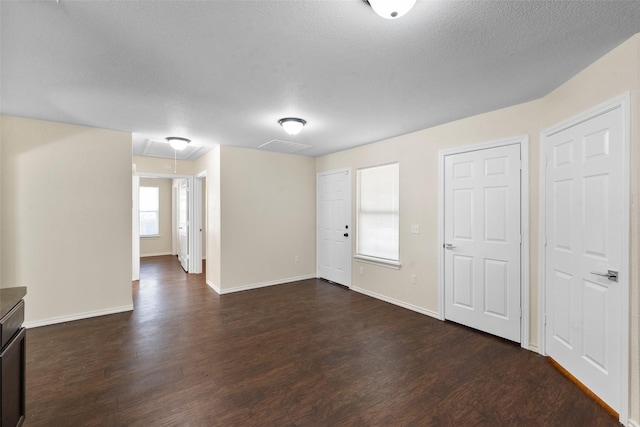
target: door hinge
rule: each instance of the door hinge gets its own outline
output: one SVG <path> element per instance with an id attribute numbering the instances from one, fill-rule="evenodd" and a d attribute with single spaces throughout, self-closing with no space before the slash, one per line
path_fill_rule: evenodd
<path id="1" fill-rule="evenodd" d="M 546 328 L 547 324 L 547 315 L 545 312 L 544 319 L 544 325 Z"/>
<path id="2" fill-rule="evenodd" d="M 549 236 L 545 235 L 545 239 L 544 244 L 545 248 L 548 244 L 548 237 Z"/>

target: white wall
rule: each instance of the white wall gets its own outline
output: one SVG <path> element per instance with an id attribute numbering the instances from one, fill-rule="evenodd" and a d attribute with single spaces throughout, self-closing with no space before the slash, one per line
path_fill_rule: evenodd
<path id="1" fill-rule="evenodd" d="M 28 286 L 25 324 L 32 326 L 132 309 L 131 275 L 132 267 L 131 229 L 132 225 L 131 158 L 131 137 L 129 133 L 13 117 L 2 116 L 2 225 L 1 259 L 3 286 Z"/>
<path id="2" fill-rule="evenodd" d="M 345 167 L 358 168 L 396 161 L 400 162 L 400 210 L 401 214 L 400 247 L 402 268 L 398 270 L 353 261 L 353 286 L 397 300 L 435 314 L 438 308 L 437 258 L 438 220 L 437 202 L 438 188 L 438 150 L 501 139 L 524 134 L 529 135 L 530 205 L 530 343 L 533 350 L 538 348 L 539 281 L 538 274 L 539 190 L 539 137 L 541 131 L 628 91 L 632 93 L 632 200 L 631 249 L 631 329 L 630 416 L 637 424 L 640 419 L 640 363 L 639 356 L 640 322 L 638 318 L 640 299 L 638 289 L 640 261 L 640 215 L 637 203 L 640 198 L 640 131 L 638 125 L 640 74 L 640 35 L 636 35 L 542 99 L 465 119 L 376 143 L 318 158 L 316 164 L 318 172 Z M 420 235 L 410 234 L 410 224 L 420 224 Z M 418 286 L 409 284 L 410 274 L 417 274 Z M 360 266 L 364 268 L 364 275 L 358 275 Z M 353 209 L 355 215 L 355 195 Z"/>
<path id="3" fill-rule="evenodd" d="M 145 237 L 140 237 L 140 257 L 163 255 L 170 255 L 172 251 L 172 180 L 164 178 L 144 178 L 140 177 L 140 187 L 157 187 L 159 190 L 159 236 Z"/>

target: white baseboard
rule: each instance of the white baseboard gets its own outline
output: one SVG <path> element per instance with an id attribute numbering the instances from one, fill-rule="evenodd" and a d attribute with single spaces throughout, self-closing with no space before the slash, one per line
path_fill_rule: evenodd
<path id="1" fill-rule="evenodd" d="M 172 253 L 170 252 L 164 252 L 160 253 L 150 253 L 142 254 L 141 252 L 140 257 L 143 258 L 141 257 L 146 257 L 163 256 L 172 255 Z"/>
<path id="2" fill-rule="evenodd" d="M 219 294 L 225 294 L 238 292 L 266 287 L 271 286 L 283 284 L 292 282 L 316 278 L 315 274 L 301 276 L 288 278 L 265 282 L 253 284 L 239 286 L 227 289 L 220 290 Z"/>
<path id="3" fill-rule="evenodd" d="M 435 318 L 439 320 L 439 315 L 437 312 L 420 307 L 398 300 L 389 297 L 370 291 L 361 288 L 355 287 L 350 287 L 350 290 L 390 303 L 425 315 Z"/>
<path id="4" fill-rule="evenodd" d="M 217 286 L 212 282 L 208 280 L 206 280 L 206 284 L 210 287 L 218 294 L 220 294 L 220 288 Z"/>
<path id="5" fill-rule="evenodd" d="M 25 322 L 24 325 L 27 329 L 56 324 L 89 318 L 112 314 L 130 311 L 134 309 L 133 305 L 126 305 L 128 306 L 115 307 L 107 309 L 93 311 L 74 314 L 72 315 L 55 317 L 41 320 Z"/>
<path id="6" fill-rule="evenodd" d="M 629 419 L 628 423 L 628 427 L 640 427 L 640 422 L 633 420 Z"/>

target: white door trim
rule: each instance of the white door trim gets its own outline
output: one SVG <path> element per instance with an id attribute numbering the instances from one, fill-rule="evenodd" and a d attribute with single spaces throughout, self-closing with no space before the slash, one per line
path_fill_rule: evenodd
<path id="1" fill-rule="evenodd" d="M 624 162 L 622 174 L 623 178 L 622 247 L 622 258 L 618 283 L 622 288 L 622 307 L 620 307 L 621 325 L 621 405 L 619 412 L 619 421 L 624 425 L 628 425 L 629 373 L 629 328 L 630 318 L 628 302 L 629 298 L 630 218 L 630 135 L 631 127 L 630 104 L 630 93 L 626 92 L 618 97 L 597 106 L 541 132 L 540 139 L 540 170 L 539 201 L 539 284 L 539 336 L 538 340 L 540 344 L 539 353 L 546 356 L 545 314 L 546 310 L 546 279 L 545 275 L 546 265 L 546 166 L 546 139 L 557 133 L 618 108 L 622 108 L 623 123 L 622 138 Z"/>
<path id="2" fill-rule="evenodd" d="M 350 176 L 350 181 L 347 187 L 347 196 L 350 202 L 345 205 L 348 211 L 347 214 L 350 224 L 354 224 L 352 216 L 352 187 L 353 183 L 351 177 L 352 170 L 349 166 L 344 168 L 336 169 L 328 171 L 324 171 L 316 173 L 316 278 L 320 278 L 319 267 L 319 263 L 318 259 L 320 251 L 320 239 L 318 233 L 318 229 L 319 223 L 318 219 L 319 215 L 317 210 L 319 205 L 318 198 L 319 200 L 318 187 L 319 177 L 341 173 L 346 173 Z M 353 239 L 349 239 L 349 256 L 348 262 L 349 272 L 348 283 L 346 286 L 350 288 L 352 285 L 352 259 L 353 249 L 352 245 Z M 355 236 L 355 231 L 352 225 L 350 235 Z"/>
<path id="3" fill-rule="evenodd" d="M 136 176 L 140 178 L 156 178 L 179 179 L 188 179 L 189 191 L 193 194 L 194 182 L 195 178 L 191 175 L 167 174 L 162 173 L 140 172 L 136 172 Z M 196 227 L 190 226 L 189 229 L 189 254 L 194 254 L 196 251 Z M 198 262 L 195 256 L 189 255 L 189 272 L 194 273 L 197 271 L 201 272 L 201 264 L 202 266 L 201 258 Z M 189 204 L 188 208 L 189 212 L 190 224 L 195 210 L 195 197 L 189 197 Z M 136 266 L 134 263 L 133 269 L 135 272 Z M 139 269 L 139 257 L 137 261 Z M 139 180 L 138 182 L 138 188 L 139 186 Z M 138 216 L 140 215 L 136 212 Z M 198 270 L 198 265 L 200 266 Z"/>
<path id="4" fill-rule="evenodd" d="M 444 164 L 446 156 L 468 152 L 517 144 L 520 145 L 521 161 L 521 254 L 521 347 L 529 350 L 529 326 L 530 322 L 529 297 L 529 167 L 528 163 L 529 145 L 528 135 L 523 135 L 490 142 L 463 146 L 439 151 L 438 193 L 438 289 L 439 295 L 438 304 L 439 320 L 445 320 L 444 271 L 444 260 L 443 251 L 439 249 L 444 247 L 444 196 L 445 192 L 444 183 Z"/>
<path id="5" fill-rule="evenodd" d="M 196 177 L 193 181 L 193 185 L 190 197 L 191 198 L 190 202 L 193 207 L 192 214 L 189 216 L 191 227 L 194 233 L 190 233 L 190 240 L 193 239 L 193 244 L 190 248 L 190 262 L 189 264 L 191 273 L 198 274 L 202 274 L 202 239 L 200 231 L 202 227 L 202 179 Z"/>
<path id="6" fill-rule="evenodd" d="M 202 274 L 202 249 L 203 245 L 202 242 L 204 240 L 206 245 L 206 238 L 201 231 L 203 227 L 202 225 L 203 221 L 202 213 L 203 211 L 203 206 L 206 202 L 202 195 L 202 188 L 203 180 L 206 179 L 207 171 L 203 171 L 195 175 L 194 184 L 194 193 L 192 195 L 194 206 L 194 215 L 193 215 L 195 227 L 194 254 L 195 271 L 192 271 L 196 274 Z"/>

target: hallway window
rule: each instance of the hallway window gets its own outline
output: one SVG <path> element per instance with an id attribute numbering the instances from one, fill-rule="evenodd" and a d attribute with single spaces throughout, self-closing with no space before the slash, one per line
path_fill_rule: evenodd
<path id="1" fill-rule="evenodd" d="M 357 258 L 395 265 L 399 265 L 399 163 L 390 164 L 357 170 L 358 211 L 357 218 Z"/>
<path id="2" fill-rule="evenodd" d="M 140 187 L 139 202 L 140 207 L 139 211 L 140 217 L 140 236 L 143 237 L 159 236 L 159 187 Z"/>

